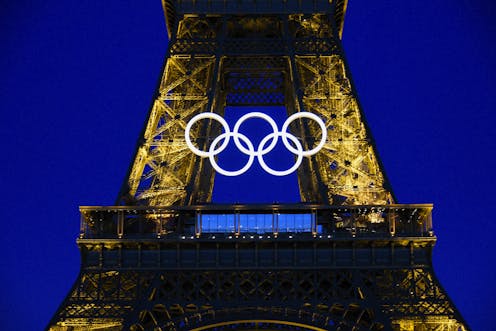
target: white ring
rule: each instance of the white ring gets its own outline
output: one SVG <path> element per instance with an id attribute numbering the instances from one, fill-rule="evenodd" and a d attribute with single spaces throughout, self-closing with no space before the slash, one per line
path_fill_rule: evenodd
<path id="1" fill-rule="evenodd" d="M 293 172 L 301 165 L 303 157 L 308 157 L 317 153 L 324 145 L 327 139 L 327 129 L 324 122 L 317 115 L 307 112 L 302 112 L 296 113 L 287 118 L 282 127 L 281 131 L 279 131 L 277 125 L 273 119 L 266 114 L 259 112 L 252 112 L 242 116 L 236 123 L 231 133 L 228 123 L 219 115 L 214 113 L 201 113 L 193 117 L 188 123 L 185 129 L 185 142 L 193 153 L 203 158 L 208 157 L 213 168 L 219 173 L 226 176 L 237 176 L 246 172 L 252 165 L 256 156 L 261 166 L 266 172 L 275 176 L 284 176 Z M 321 139 L 318 145 L 314 148 L 308 151 L 303 151 L 303 146 L 297 137 L 287 131 L 290 124 L 298 118 L 307 118 L 316 121 L 322 131 Z M 190 133 L 192 126 L 198 121 L 204 119 L 212 119 L 218 121 L 222 126 L 225 132 L 214 139 L 207 151 L 202 151 L 193 145 L 191 140 Z M 289 169 L 282 171 L 275 170 L 269 167 L 265 162 L 263 156 L 273 150 L 277 144 L 279 136 L 281 137 L 284 145 L 288 150 L 297 156 L 295 164 Z M 225 170 L 217 164 L 215 157 L 225 149 L 229 143 L 232 136 L 238 150 L 249 157 L 248 161 L 241 169 L 234 171 Z M 273 132 L 265 136 L 259 144 L 256 151 L 253 144 L 247 136 L 238 132 L 243 122 L 252 118 L 260 118 L 268 122 L 272 128 Z M 265 146 L 271 138 L 272 140 L 266 148 Z M 223 140 L 219 147 L 215 149 L 222 139 Z M 288 139 L 297 147 L 292 146 Z M 247 149 L 241 142 L 246 143 Z"/>
<path id="2" fill-rule="evenodd" d="M 321 129 L 322 133 L 321 139 L 318 145 L 314 148 L 308 151 L 303 151 L 303 156 L 307 157 L 316 154 L 324 145 L 326 141 L 327 137 L 327 130 L 323 121 L 316 115 L 312 113 L 306 112 L 300 112 L 292 115 L 285 121 L 281 130 L 283 132 L 287 132 L 288 127 L 292 121 L 298 118 L 308 118 L 313 120 L 318 123 Z M 286 148 L 292 152 L 292 153 L 297 154 L 297 150 L 292 147 L 288 142 L 286 136 L 282 136 L 282 139 Z"/>
<path id="3" fill-rule="evenodd" d="M 293 135 L 286 132 L 278 132 L 276 133 L 272 133 L 268 135 L 261 141 L 259 145 L 258 150 L 264 146 L 267 140 L 269 140 L 273 136 L 279 136 L 288 138 L 293 141 L 296 146 L 298 151 L 297 155 L 297 159 L 294 165 L 290 168 L 284 171 L 278 171 L 271 168 L 266 164 L 262 154 L 257 155 L 257 158 L 261 166 L 266 172 L 275 176 L 285 176 L 290 174 L 293 172 L 301 165 L 303 157 L 303 149 L 301 144 L 297 138 Z"/>
<path id="4" fill-rule="evenodd" d="M 242 174 L 246 172 L 250 168 L 253 163 L 255 155 L 254 151 L 254 147 L 252 143 L 245 135 L 238 133 L 238 137 L 246 143 L 249 149 L 249 153 L 244 153 L 250 157 L 245 165 L 245 166 L 240 169 L 236 171 L 229 171 L 225 170 L 218 165 L 215 159 L 215 154 L 213 152 L 216 146 L 221 139 L 224 139 L 224 141 L 229 141 L 229 137 L 234 136 L 235 132 L 231 132 L 227 133 L 224 133 L 220 135 L 214 140 L 210 146 L 209 151 L 209 159 L 213 168 L 219 173 L 226 176 L 237 176 Z"/>
<path id="5" fill-rule="evenodd" d="M 191 127 L 198 121 L 202 119 L 212 119 L 216 120 L 223 126 L 225 133 L 230 133 L 230 129 L 228 123 L 219 115 L 215 113 L 200 113 L 192 118 L 188 123 L 185 129 L 185 139 L 186 143 L 193 153 L 199 156 L 204 157 L 209 157 L 211 151 L 202 151 L 195 147 L 191 141 L 190 134 Z M 227 146 L 229 142 L 229 139 L 225 139 L 221 146 L 216 150 L 214 151 L 215 155 L 216 155 L 223 151 Z"/>
<path id="6" fill-rule="evenodd" d="M 237 134 L 242 123 L 247 120 L 251 118 L 260 118 L 266 120 L 270 125 L 274 133 L 272 134 L 277 134 L 278 130 L 277 124 L 275 122 L 271 117 L 266 114 L 259 112 L 252 112 L 242 116 L 236 123 L 233 130 L 234 135 L 233 138 L 237 148 L 241 150 L 241 151 L 246 154 L 250 152 L 245 149 L 239 141 Z M 278 139 L 276 135 L 275 136 L 272 141 L 266 150 L 259 151 L 261 150 L 257 149 L 255 156 L 266 154 L 272 150 L 276 145 Z"/>

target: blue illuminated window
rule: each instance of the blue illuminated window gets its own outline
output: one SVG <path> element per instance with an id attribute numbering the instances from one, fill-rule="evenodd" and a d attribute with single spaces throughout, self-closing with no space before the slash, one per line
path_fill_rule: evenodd
<path id="1" fill-rule="evenodd" d="M 274 214 L 270 213 L 260 214 L 241 214 L 204 214 L 197 216 L 201 218 L 201 233 L 233 233 L 237 232 L 246 233 L 259 233 L 257 234 L 278 232 L 281 233 L 287 233 L 312 232 L 312 214 Z"/>
<path id="2" fill-rule="evenodd" d="M 215 233 L 230 232 L 235 232 L 236 228 L 235 227 L 235 219 L 234 214 L 202 214 L 201 217 L 201 232 Z"/>
<path id="3" fill-rule="evenodd" d="M 278 214 L 278 232 L 311 232 L 312 228 L 312 214 Z"/>
<path id="4" fill-rule="evenodd" d="M 240 232 L 263 233 L 270 232 L 274 232 L 272 227 L 273 221 L 273 214 L 239 214 L 239 226 Z"/>

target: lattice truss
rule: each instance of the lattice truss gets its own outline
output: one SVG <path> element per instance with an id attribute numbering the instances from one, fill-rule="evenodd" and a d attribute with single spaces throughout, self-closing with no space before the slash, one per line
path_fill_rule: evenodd
<path id="1" fill-rule="evenodd" d="M 245 315 L 290 321 L 294 320 L 328 330 L 389 330 L 391 325 L 404 327 L 422 325 L 424 331 L 446 331 L 463 330 L 463 326 L 454 319 L 455 311 L 429 269 L 415 268 L 408 269 L 352 270 L 347 269 L 327 270 L 296 270 L 210 271 L 111 271 L 101 272 L 84 271 L 57 318 L 58 322 L 51 330 L 62 330 L 62 327 L 88 325 L 96 326 L 101 325 L 129 328 L 133 330 L 188 330 L 226 320 L 242 319 Z M 397 330 L 418 330 L 405 328 Z"/>
<path id="2" fill-rule="evenodd" d="M 160 97 L 156 100 L 150 115 L 144 136 L 144 142 L 139 148 L 129 179 L 130 193 L 140 200 L 147 200 L 152 205 L 171 205 L 185 198 L 186 194 L 185 188 L 192 175 L 192 165 L 194 158 L 187 146 L 184 137 L 184 129 L 189 119 L 198 113 L 206 111 L 208 102 L 207 94 L 214 61 L 214 57 L 170 57 L 167 63 L 164 77 L 160 89 Z M 192 136 L 199 135 L 195 131 Z"/>
<path id="3" fill-rule="evenodd" d="M 225 105 L 245 106 L 285 105 L 289 114 L 300 111 L 317 113 L 326 122 L 328 138 L 326 145 L 299 173 L 302 201 L 314 201 L 336 204 L 385 204 L 393 202 L 368 132 L 347 72 L 337 37 L 325 15 L 290 15 L 285 17 L 183 17 L 178 26 L 177 37 L 172 40 L 158 96 L 153 106 L 123 193 L 129 204 L 139 202 L 151 205 L 167 205 L 209 202 L 214 175 L 208 163 L 195 156 L 187 147 L 184 137 L 185 126 L 191 117 L 202 112 L 216 112 L 223 115 Z M 302 124 L 294 130 L 307 149 L 321 136 L 319 129 L 311 124 Z M 217 129 L 206 125 L 197 125 L 191 136 L 198 146 L 206 149 Z"/>
<path id="4" fill-rule="evenodd" d="M 384 177 L 368 133 L 341 56 L 337 55 L 330 56 L 296 56 L 296 62 L 303 93 L 303 104 L 306 111 L 318 114 L 326 120 L 328 140 L 322 151 L 315 156 L 320 175 L 327 188 L 330 202 L 339 204 L 340 197 L 346 198 L 345 204 L 386 204 L 392 202 L 391 194 L 386 190 Z M 319 131 L 310 126 L 310 136 L 319 137 Z"/>
<path id="5" fill-rule="evenodd" d="M 356 94 L 351 84 L 350 75 L 346 68 L 337 32 L 324 15 L 305 16 L 294 15 L 290 17 L 296 54 L 293 62 L 296 69 L 296 83 L 294 88 L 299 100 L 296 105 L 309 112 L 318 114 L 326 121 L 328 140 L 323 150 L 315 156 L 313 170 L 317 175 L 317 180 L 325 185 L 327 197 L 324 201 L 333 204 L 385 204 L 393 202 L 391 194 L 386 187 L 387 185 L 370 134 L 366 129 L 364 117 L 359 107 Z M 319 128 L 310 126 L 307 133 L 310 137 L 319 137 Z"/>
<path id="6" fill-rule="evenodd" d="M 187 186 L 195 180 L 194 167 L 197 160 L 186 145 L 184 137 L 184 130 L 188 121 L 195 115 L 202 112 L 210 111 L 213 101 L 212 94 L 212 82 L 216 61 L 216 57 L 208 52 L 212 51 L 211 42 L 196 43 L 191 41 L 200 38 L 213 41 L 217 33 L 215 25 L 218 20 L 203 19 L 203 20 L 185 18 L 179 25 L 177 37 L 177 42 L 171 41 L 172 45 L 171 49 L 186 48 L 187 52 L 168 56 L 159 90 L 159 96 L 155 101 L 150 113 L 146 127 L 135 157 L 128 179 L 121 197 L 126 203 L 144 202 L 150 205 L 165 205 L 184 204 L 187 194 Z M 191 133 L 194 140 L 209 133 L 197 128 Z M 207 50 L 193 55 L 192 49 L 202 50 L 202 45 L 207 45 Z"/>

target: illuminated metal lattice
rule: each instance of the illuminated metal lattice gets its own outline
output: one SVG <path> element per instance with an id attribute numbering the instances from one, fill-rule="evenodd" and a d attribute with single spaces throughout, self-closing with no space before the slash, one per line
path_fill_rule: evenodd
<path id="1" fill-rule="evenodd" d="M 178 16 L 168 25 L 172 32 L 168 57 L 159 90 L 159 95 L 152 109 L 127 181 L 122 190 L 122 200 L 131 203 L 168 206 L 210 202 L 215 173 L 208 162 L 193 155 L 187 147 L 184 137 L 185 126 L 194 115 L 204 112 L 213 112 L 223 115 L 225 106 L 261 106 L 272 105 L 285 106 L 288 115 L 304 111 L 314 113 L 325 121 L 328 138 L 323 150 L 300 166 L 298 174 L 302 201 L 336 204 L 387 204 L 393 200 L 350 81 L 350 75 L 346 68 L 340 45 L 339 32 L 329 14 L 323 13 L 299 13 L 299 6 L 293 6 L 294 13 L 276 15 L 222 14 L 203 16 L 184 12 L 184 16 Z M 191 134 L 195 143 L 205 151 L 220 131 L 214 122 L 205 121 L 195 127 Z M 290 128 L 306 147 L 312 147 L 322 134 L 314 124 L 301 121 Z M 170 3 L 177 15 L 187 2 Z M 332 7 L 323 0 L 318 7 L 328 13 Z"/>
<path id="2" fill-rule="evenodd" d="M 328 330 L 460 331 L 469 329 L 433 274 L 431 254 L 435 241 L 431 219 L 432 205 L 400 205 L 395 203 L 352 85 L 340 42 L 347 0 L 163 0 L 170 42 L 161 82 L 127 178 L 119 195 L 119 207 L 81 207 L 81 229 L 78 241 L 82 256 L 81 272 L 73 288 L 46 329 L 55 331 L 70 330 Z M 327 139 L 320 152 L 304 160 L 297 172 L 302 203 L 289 205 L 209 205 L 215 175 L 208 161 L 193 154 L 186 144 L 184 133 L 188 122 L 198 113 L 211 112 L 223 115 L 227 106 L 285 106 L 288 116 L 300 112 L 310 112 L 320 117 L 325 123 Z M 307 151 L 319 140 L 319 126 L 306 121 L 298 121 L 289 127 Z M 191 130 L 192 141 L 204 150 L 221 131 L 221 126 L 206 121 Z"/>

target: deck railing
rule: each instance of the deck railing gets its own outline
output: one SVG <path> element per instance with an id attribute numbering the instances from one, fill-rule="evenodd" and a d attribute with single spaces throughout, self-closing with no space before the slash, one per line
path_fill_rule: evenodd
<path id="1" fill-rule="evenodd" d="M 250 234 L 255 238 L 267 236 L 309 235 L 328 238 L 361 237 L 420 237 L 433 236 L 431 215 L 432 205 L 426 204 L 418 205 L 332 206 L 305 204 L 296 204 L 280 205 L 205 205 L 181 207 L 121 206 L 102 207 L 90 206 L 80 207 L 81 215 L 80 239 L 114 238 L 119 239 L 191 237 L 196 238 L 215 235 L 222 237 L 237 237 Z"/>

